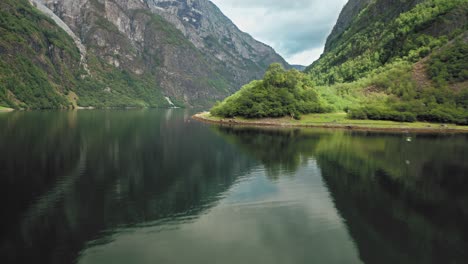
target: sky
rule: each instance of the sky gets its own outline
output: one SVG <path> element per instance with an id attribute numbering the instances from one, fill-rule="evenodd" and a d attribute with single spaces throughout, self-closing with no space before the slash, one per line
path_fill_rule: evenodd
<path id="1" fill-rule="evenodd" d="M 256 39 L 271 46 L 291 64 L 309 65 L 318 58 L 322 54 L 326 39 L 333 27 L 343 6 L 348 0 L 237 0 L 210 0 L 214 3 L 221 9 L 224 14 L 228 17 L 243 31 L 248 33 Z"/>

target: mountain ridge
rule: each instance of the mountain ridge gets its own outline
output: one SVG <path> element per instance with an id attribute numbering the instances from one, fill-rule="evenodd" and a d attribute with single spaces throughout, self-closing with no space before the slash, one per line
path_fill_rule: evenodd
<path id="1" fill-rule="evenodd" d="M 240 88 L 244 83 L 261 76 L 271 62 L 278 62 L 286 67 L 290 67 L 272 48 L 257 41 L 241 31 L 210 2 L 205 0 L 188 1 L 124 0 L 33 0 L 45 15 L 53 19 L 60 18 L 83 45 L 81 56 L 86 49 L 86 58 L 81 57 L 82 67 L 72 67 L 67 86 L 57 93 L 57 88 L 63 84 L 57 83 L 46 88 L 55 97 L 61 97 L 59 106 L 46 103 L 51 100 L 39 93 L 36 96 L 43 97 L 40 104 L 30 104 L 34 96 L 24 96 L 25 91 L 6 84 L 12 75 L 0 77 L 1 99 L 0 104 L 16 108 L 69 108 L 73 105 L 84 107 L 169 107 L 167 97 L 178 106 L 207 106 Z M 25 7 L 26 1 L 21 0 L 17 3 L 7 0 L 2 6 L 6 9 L 28 10 L 35 13 L 29 7 Z M 222 44 L 219 39 L 222 34 L 207 30 L 207 25 L 217 24 L 218 31 L 229 33 Z M 10 18 L 18 23 L 26 23 L 20 11 L 16 16 Z M 188 19 L 187 14 L 196 15 L 198 24 L 192 25 Z M 15 34 L 8 26 L 0 24 L 4 31 Z M 15 55 L 14 49 L 9 49 L 3 56 Z M 201 5 L 202 13 L 193 11 L 196 6 Z M 48 72 L 33 62 L 38 71 Z M 43 34 L 43 42 L 48 43 L 48 36 Z M 49 84 L 54 83 L 46 73 Z M 44 55 L 48 57 L 44 44 Z M 54 14 L 46 14 L 50 9 Z M 44 10 L 42 3 L 49 9 Z M 6 73 L 9 69 L 0 69 Z M 4 47 L 12 44 L 3 43 Z M 77 39 L 73 39 L 79 47 Z M 30 54 L 28 60 L 34 55 Z"/>

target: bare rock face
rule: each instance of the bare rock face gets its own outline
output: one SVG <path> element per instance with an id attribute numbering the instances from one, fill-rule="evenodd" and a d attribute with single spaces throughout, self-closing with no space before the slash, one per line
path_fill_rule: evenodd
<path id="1" fill-rule="evenodd" d="M 240 70 L 239 78 L 251 74 L 251 77 L 260 77 L 259 75 L 252 72 L 252 68 L 256 68 L 261 72 L 272 63 L 279 62 L 287 68 L 287 63 L 270 47 L 253 39 L 251 36 L 239 30 L 211 1 L 205 0 L 146 0 L 146 2 L 153 12 L 158 13 L 175 26 L 199 49 L 208 54 L 212 54 L 220 60 L 228 64 L 232 70 Z"/>
<path id="2" fill-rule="evenodd" d="M 81 58 L 80 59 L 81 63 L 84 68 L 88 73 L 89 75 L 89 70 L 86 61 L 86 48 L 82 43 L 81 41 L 68 26 L 67 24 L 62 21 L 59 17 L 48 8 L 42 4 L 43 3 L 39 0 L 30 0 L 30 3 L 43 13 L 48 16 L 63 30 L 72 38 L 80 53 Z"/>
<path id="3" fill-rule="evenodd" d="M 268 65 L 274 62 L 282 63 L 285 67 L 289 66 L 272 48 L 255 40 L 247 34 L 240 31 L 214 4 L 207 0 L 39 0 L 44 4 L 66 23 L 69 27 L 81 40 L 89 52 L 113 66 L 139 76 L 148 76 L 155 79 L 165 95 L 183 102 L 189 106 L 206 106 L 237 90 L 244 84 L 253 79 L 261 78 Z"/>

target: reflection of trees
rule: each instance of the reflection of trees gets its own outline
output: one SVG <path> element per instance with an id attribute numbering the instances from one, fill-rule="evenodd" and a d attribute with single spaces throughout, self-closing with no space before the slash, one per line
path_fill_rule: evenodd
<path id="1" fill-rule="evenodd" d="M 84 111 L 77 114 L 72 112 L 54 113 L 15 113 L 6 118 L 0 119 L 0 147 L 10 151 L 0 153 L 2 200 L 7 216 L 2 218 L 0 254 L 7 258 L 7 263 L 32 263 L 39 259 L 45 263 L 71 263 L 89 240 L 98 239 L 103 243 L 108 236 L 99 232 L 119 226 L 161 221 L 167 217 L 185 219 L 196 217 L 201 212 L 214 204 L 219 197 L 249 165 L 250 161 L 239 156 L 235 150 L 200 125 L 183 122 L 184 115 L 183 111 L 174 111 L 172 119 L 166 119 L 163 111 L 112 111 L 106 112 Z"/>
<path id="2" fill-rule="evenodd" d="M 315 133 L 310 130 L 276 131 L 257 129 L 241 129 L 223 128 L 218 130 L 231 142 L 261 161 L 267 169 L 277 175 L 283 170 L 291 173 L 300 166 L 301 157 L 315 157 L 338 210 L 343 217 L 358 247 L 362 260 L 367 263 L 466 263 L 468 243 L 468 201 L 468 165 L 465 160 L 468 155 L 468 141 L 466 135 L 416 135 L 407 140 L 408 135 L 368 133 L 356 133 L 344 131 L 324 132 Z"/>
<path id="3" fill-rule="evenodd" d="M 315 146 L 320 138 L 320 134 L 312 134 L 306 135 L 297 129 L 287 129 L 281 130 L 267 129 L 245 128 L 221 127 L 215 127 L 216 131 L 231 143 L 238 146 L 248 154 L 261 162 L 266 168 L 268 176 L 274 179 L 281 174 L 293 174 L 314 152 Z"/>
<path id="4" fill-rule="evenodd" d="M 317 155 L 324 179 L 328 186 L 338 209 L 348 225 L 351 234 L 357 243 L 362 259 L 368 263 L 458 263 L 466 261 L 468 255 L 465 250 L 468 246 L 468 228 L 466 224 L 468 217 L 468 194 L 464 191 L 468 185 L 466 174 L 468 167 L 464 159 L 468 153 L 466 136 L 418 136 L 411 144 L 398 136 L 390 136 L 380 137 L 381 144 L 370 144 L 377 138 L 372 138 L 366 143 L 365 137 L 343 139 L 338 151 L 333 151 L 334 148 L 322 148 Z M 368 150 L 361 152 L 366 144 Z M 385 152 L 380 152 L 383 144 Z M 367 161 L 368 166 L 362 166 Z"/>
<path id="5" fill-rule="evenodd" d="M 36 112 L 27 113 L 23 112 L 16 112 L 6 115 L 0 115 L 0 202 L 3 208 L 8 208 L 8 217 L 3 217 L 0 232 L 0 237 L 4 237 L 6 231 L 17 221 L 21 214 L 29 205 L 31 200 L 51 188 L 57 180 L 75 167 L 79 159 L 80 153 L 80 146 L 76 140 L 80 133 L 72 128 L 73 123 L 67 122 L 73 119 L 71 115 L 64 113 L 59 115 L 53 120 L 47 117 L 46 113 Z"/>
<path id="6" fill-rule="evenodd" d="M 100 243 L 112 237 L 101 232 L 123 225 L 157 223 L 168 218 L 188 221 L 210 207 L 243 171 L 255 165 L 214 133 L 208 133 L 202 125 L 182 122 L 185 113 L 174 110 L 170 119 L 160 112 L 132 111 L 109 111 L 111 112 L 16 113 L 0 116 L 0 200 L 4 209 L 0 231 L 0 254 L 5 257 L 7 263 L 17 262 L 31 263 L 37 260 L 48 263 L 71 263 L 89 240 L 97 239 Z M 336 206 L 346 223 L 364 261 L 368 263 L 457 263 L 467 259 L 468 217 L 467 171 L 468 141 L 466 136 L 414 136 L 410 142 L 402 135 L 353 133 L 345 131 L 285 130 L 272 130 L 216 128 L 218 134 L 264 164 L 271 177 L 294 173 L 309 157 L 317 160 Z"/>

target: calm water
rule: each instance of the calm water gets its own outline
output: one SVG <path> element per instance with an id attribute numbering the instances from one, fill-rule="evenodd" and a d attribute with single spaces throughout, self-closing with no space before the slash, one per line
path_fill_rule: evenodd
<path id="1" fill-rule="evenodd" d="M 0 200 L 2 213 L 0 223 L 0 263 L 79 263 L 83 264 L 217 263 L 468 263 L 468 135 L 431 135 L 363 133 L 323 130 L 222 128 L 191 121 L 187 110 L 133 110 L 126 111 L 31 112 L 0 113 Z"/>

